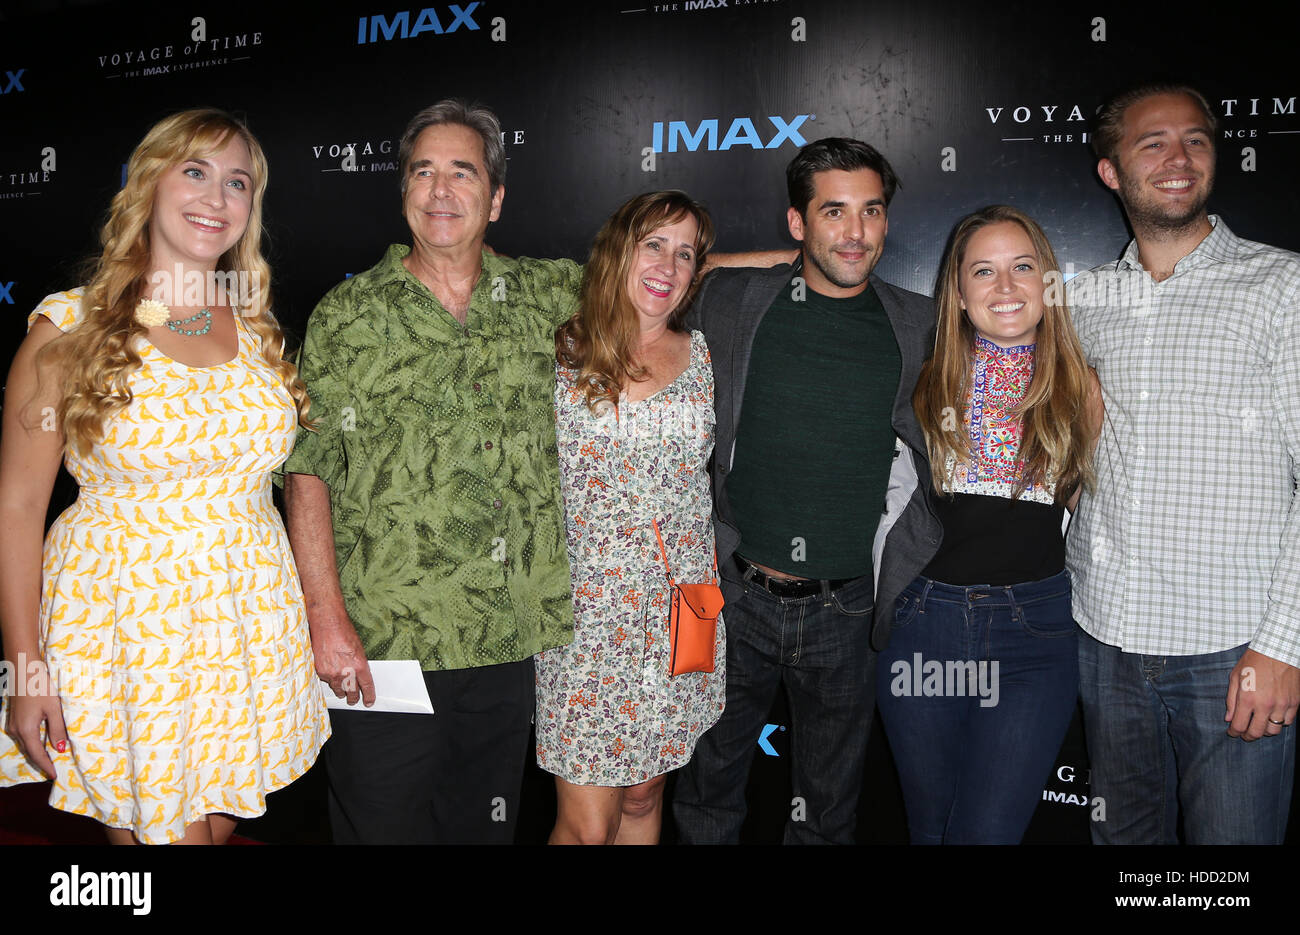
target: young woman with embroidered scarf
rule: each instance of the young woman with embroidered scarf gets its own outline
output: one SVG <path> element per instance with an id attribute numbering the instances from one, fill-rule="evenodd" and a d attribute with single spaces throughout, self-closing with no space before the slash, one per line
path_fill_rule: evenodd
<path id="1" fill-rule="evenodd" d="M 919 379 L 913 402 L 929 448 L 936 507 L 945 532 L 939 552 L 898 600 L 891 642 L 880 656 L 877 689 L 880 711 L 901 778 L 912 843 L 1017 843 L 1022 839 L 1075 708 L 1078 682 L 1077 647 L 1062 534 L 1063 511 L 1091 479 L 1091 452 L 1102 421 L 1101 397 L 1096 375 L 1087 366 L 1063 298 L 1061 282 L 1044 276 L 1058 267 L 1051 246 L 1038 224 L 1015 208 L 991 205 L 963 219 L 955 229 L 938 286 L 936 348 Z"/>

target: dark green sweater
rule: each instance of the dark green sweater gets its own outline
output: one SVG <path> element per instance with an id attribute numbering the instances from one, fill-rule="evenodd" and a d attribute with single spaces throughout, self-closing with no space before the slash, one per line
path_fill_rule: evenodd
<path id="1" fill-rule="evenodd" d="M 750 560 L 796 576 L 812 578 L 849 578 L 872 573 L 871 545 L 884 501 L 896 441 L 891 419 L 902 362 L 889 319 L 870 285 L 860 296 L 840 300 L 809 291 L 797 302 L 788 287 L 775 300 L 760 324 L 752 349 L 732 469 L 725 489 L 742 537 L 738 553 Z"/>

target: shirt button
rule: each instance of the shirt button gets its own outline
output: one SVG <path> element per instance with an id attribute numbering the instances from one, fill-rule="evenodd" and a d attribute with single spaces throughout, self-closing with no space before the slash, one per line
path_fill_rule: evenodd
<path id="1" fill-rule="evenodd" d="M 493 446 L 492 442 L 488 441 L 489 442 L 486 442 L 484 446 L 486 450 L 490 450 L 494 447 Z"/>
<path id="2" fill-rule="evenodd" d="M 494 508 L 498 510 L 502 508 L 503 504 L 502 500 L 498 498 L 494 500 L 492 504 Z"/>
<path id="3" fill-rule="evenodd" d="M 1149 346 L 1153 344 L 1153 339 L 1151 336 L 1147 336 L 1144 340 L 1145 345 Z"/>
<path id="4" fill-rule="evenodd" d="M 1145 391 L 1141 391 L 1140 396 L 1141 399 L 1145 400 L 1149 398 L 1149 392 L 1144 390 Z"/>
<path id="5" fill-rule="evenodd" d="M 472 384 L 473 391 L 477 392 L 481 391 L 481 384 L 477 382 Z"/>
<path id="6" fill-rule="evenodd" d="M 463 327 L 463 335 L 467 337 L 470 336 L 470 328 L 469 330 L 466 326 L 464 329 Z"/>

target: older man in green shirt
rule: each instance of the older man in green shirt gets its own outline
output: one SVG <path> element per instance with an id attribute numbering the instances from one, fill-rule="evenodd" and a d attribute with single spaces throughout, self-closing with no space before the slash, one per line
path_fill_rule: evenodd
<path id="1" fill-rule="evenodd" d="M 554 422 L 554 329 L 576 309 L 582 268 L 570 261 L 505 260 L 483 252 L 486 227 L 501 211 L 505 162 L 497 118 L 488 110 L 444 100 L 415 116 L 399 147 L 405 212 L 414 246 L 391 246 L 377 266 L 337 286 L 322 299 L 308 323 L 300 371 L 311 396 L 316 431 L 301 433 L 285 471 L 290 535 L 305 594 L 317 671 L 339 697 L 374 702 L 368 659 L 418 659 L 437 714 L 430 716 L 354 711 L 333 712 L 334 737 L 326 747 L 332 829 L 337 843 L 510 842 L 513 834 L 533 705 L 532 655 L 572 639 L 571 587 L 560 498 Z"/>

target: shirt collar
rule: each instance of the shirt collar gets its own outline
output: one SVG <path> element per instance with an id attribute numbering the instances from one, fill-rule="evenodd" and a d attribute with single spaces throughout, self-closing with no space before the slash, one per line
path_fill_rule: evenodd
<path id="1" fill-rule="evenodd" d="M 400 283 L 417 287 L 425 292 L 429 291 L 422 281 L 407 269 L 402 261 L 411 253 L 411 246 L 406 244 L 391 244 L 374 272 L 376 285 Z M 499 257 L 484 251 L 481 255 L 481 270 L 478 282 L 475 287 L 476 293 L 485 281 L 491 281 L 492 277 L 505 271 L 506 263 Z"/>
<path id="2" fill-rule="evenodd" d="M 403 244 L 392 244 L 388 248 L 375 272 L 377 284 L 384 285 L 396 282 L 405 282 L 409 278 L 413 278 L 401 261 L 411 252 L 411 246 Z"/>
<path id="3" fill-rule="evenodd" d="M 1219 216 L 1210 214 L 1208 218 L 1212 226 L 1210 233 L 1188 254 L 1175 264 L 1174 276 L 1187 270 L 1231 260 L 1236 254 L 1235 244 L 1237 239 Z M 1118 263 L 1118 269 L 1143 270 L 1135 237 L 1128 245 Z"/>

